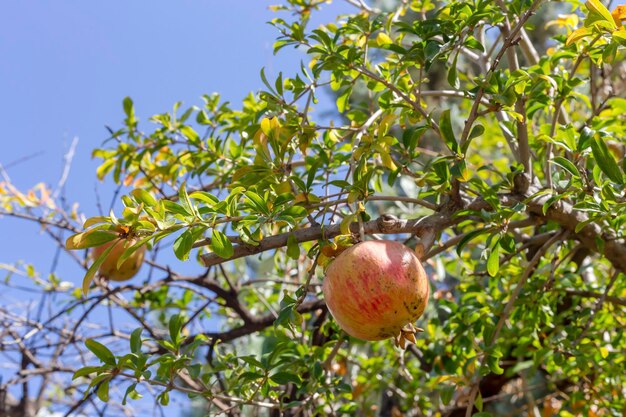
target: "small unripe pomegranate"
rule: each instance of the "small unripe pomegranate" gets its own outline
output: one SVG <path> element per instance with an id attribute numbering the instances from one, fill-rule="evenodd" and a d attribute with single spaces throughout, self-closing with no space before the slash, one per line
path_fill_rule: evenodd
<path id="1" fill-rule="evenodd" d="M 143 263 L 146 247 L 145 245 L 136 250 L 129 258 L 125 260 L 119 268 L 116 266 L 118 261 L 126 249 L 136 243 L 134 240 L 121 239 L 117 239 L 97 247 L 93 248 L 91 255 L 94 260 L 98 259 L 109 246 L 115 245 L 100 266 L 98 270 L 101 277 L 114 281 L 124 281 L 128 280 L 137 274 Z"/>
<path id="2" fill-rule="evenodd" d="M 384 240 L 361 242 L 345 250 L 328 266 L 323 284 L 323 291 L 326 303 L 331 313 L 342 329 L 352 336 L 360 339 L 373 341 L 394 337 L 397 343 L 404 347 L 404 339 L 414 341 L 414 334 L 413 322 L 422 315 L 427 304 L 429 293 L 429 286 L 426 274 L 414 251 L 400 243 L 393 241 Z"/>

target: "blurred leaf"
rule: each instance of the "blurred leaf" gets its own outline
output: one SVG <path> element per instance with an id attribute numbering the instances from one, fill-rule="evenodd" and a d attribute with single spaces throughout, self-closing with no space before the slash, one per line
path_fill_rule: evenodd
<path id="1" fill-rule="evenodd" d="M 298 244 L 297 240 L 294 234 L 289 234 L 287 241 L 287 254 L 290 258 L 295 260 L 299 259 L 300 253 L 300 248 Z"/>
<path id="2" fill-rule="evenodd" d="M 301 384 L 302 382 L 301 378 L 296 374 L 288 372 L 278 372 L 270 376 L 270 380 L 280 385 L 284 385 L 290 382 L 297 384 Z"/>
<path id="3" fill-rule="evenodd" d="M 131 195 L 139 202 L 144 204 L 149 207 L 153 207 L 157 205 L 157 201 L 150 193 L 143 189 L 136 189 L 132 191 L 131 190 Z"/>
<path id="4" fill-rule="evenodd" d="M 130 344 L 131 352 L 134 353 L 139 353 L 141 350 L 142 345 L 141 334 L 143 330 L 141 327 L 136 329 L 131 333 L 130 340 Z"/>
<path id="5" fill-rule="evenodd" d="M 499 260 L 499 249 L 500 245 L 498 240 L 492 247 L 487 261 L 487 270 L 490 276 L 495 277 L 499 270 L 500 261 Z"/>

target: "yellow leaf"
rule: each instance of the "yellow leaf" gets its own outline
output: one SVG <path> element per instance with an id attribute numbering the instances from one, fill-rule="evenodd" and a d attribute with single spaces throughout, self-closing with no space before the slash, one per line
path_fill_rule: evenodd
<path id="1" fill-rule="evenodd" d="M 392 39 L 385 33 L 383 32 L 379 32 L 376 39 L 377 44 L 380 46 L 388 45 L 393 43 Z"/>
<path id="2" fill-rule="evenodd" d="M 380 155 L 382 160 L 383 166 L 384 166 L 390 170 L 395 171 L 397 168 L 396 164 L 393 161 L 388 152 L 380 152 Z"/>
<path id="3" fill-rule="evenodd" d="M 347 215 L 342 221 L 340 224 L 340 230 L 342 234 L 350 234 L 350 226 L 354 220 L 356 216 L 353 214 L 349 215 Z"/>
<path id="4" fill-rule="evenodd" d="M 622 26 L 620 28 L 612 33 L 612 36 L 613 38 L 617 38 L 623 41 L 626 41 L 626 27 Z"/>
<path id="5" fill-rule="evenodd" d="M 552 26 L 556 26 L 560 28 L 567 28 L 568 32 L 576 27 L 579 23 L 579 19 L 578 15 L 574 14 L 561 14 L 563 15 L 558 15 L 557 19 L 548 22 L 545 26 L 546 29 Z"/>
<path id="6" fill-rule="evenodd" d="M 269 136 L 272 128 L 270 119 L 266 118 L 263 118 L 261 121 L 260 128 L 261 126 L 261 131 L 267 136 Z"/>
<path id="7" fill-rule="evenodd" d="M 566 46 L 568 46 L 577 41 L 581 39 L 590 35 L 591 33 L 591 29 L 586 27 L 582 27 L 572 32 L 567 38 L 566 42 Z"/>
<path id="8" fill-rule="evenodd" d="M 585 4 L 590 13 L 597 13 L 613 27 L 613 29 L 617 29 L 616 28 L 615 22 L 613 17 L 606 7 L 598 0 L 588 0 Z"/>
<path id="9" fill-rule="evenodd" d="M 620 5 L 615 8 L 611 14 L 617 26 L 622 26 L 622 21 L 626 20 L 626 5 Z"/>
<path id="10" fill-rule="evenodd" d="M 308 201 L 307 195 L 305 193 L 301 193 L 297 195 L 296 195 L 294 199 L 294 204 L 303 203 L 307 203 Z"/>
<path id="11" fill-rule="evenodd" d="M 607 357 L 609 353 L 608 349 L 605 347 L 601 347 L 600 349 L 600 353 L 602 357 L 603 358 L 607 358 Z"/>

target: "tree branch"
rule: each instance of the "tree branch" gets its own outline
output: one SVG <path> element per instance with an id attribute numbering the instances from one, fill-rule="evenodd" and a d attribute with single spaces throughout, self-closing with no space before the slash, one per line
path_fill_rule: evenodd
<path id="1" fill-rule="evenodd" d="M 201 259 L 206 267 L 231 260 L 256 254 L 286 246 L 289 236 L 293 235 L 298 243 L 300 243 L 322 239 L 329 239 L 342 234 L 339 223 L 328 226 L 319 225 L 271 236 L 260 241 L 257 246 L 246 244 L 234 246 L 234 255 L 225 259 L 213 253 L 201 255 Z M 391 215 L 384 215 L 375 220 L 363 223 L 364 233 L 369 235 L 378 233 L 386 234 L 410 233 L 419 235 L 427 230 L 441 230 L 461 220 L 453 219 L 450 215 L 436 213 L 425 217 L 407 220 L 397 218 Z M 358 223 L 353 223 L 350 228 L 352 233 L 359 233 L 359 227 Z"/>

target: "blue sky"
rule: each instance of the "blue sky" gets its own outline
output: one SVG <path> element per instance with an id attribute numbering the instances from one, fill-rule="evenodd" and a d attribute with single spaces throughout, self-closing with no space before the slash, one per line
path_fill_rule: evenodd
<path id="1" fill-rule="evenodd" d="M 108 137 L 105 124 L 118 129 L 123 119 L 122 101 L 125 96 L 133 97 L 137 114 L 148 131 L 146 120 L 153 114 L 169 111 L 175 102 L 182 101 L 187 106 L 203 104 L 200 98 L 205 93 L 218 92 L 235 107 L 248 92 L 258 90 L 262 85 L 258 72 L 264 66 L 269 78 L 283 71 L 286 76 L 297 72 L 301 60 L 307 60 L 303 51 L 283 50 L 276 58 L 271 47 L 278 32 L 266 22 L 276 16 L 267 6 L 281 1 L 241 0 L 207 0 L 151 1 L 18 0 L 4 3 L 0 16 L 0 159 L 14 185 L 23 190 L 41 182 L 55 186 L 63 169 L 63 158 L 75 136 L 79 140 L 66 189 L 68 203 L 78 202 L 87 216 L 96 215 L 95 194 L 96 187 L 106 207 L 111 200 L 114 188 L 110 183 L 99 184 L 94 174 L 99 161 L 91 159 L 90 152 Z M 0 264 L 12 264 L 19 260 L 31 263 L 45 277 L 52 267 L 56 245 L 34 224 L 6 217 L 0 219 Z M 40 299 L 27 292 L 0 289 L 0 305 L 36 306 Z M 62 255 L 56 271 L 61 279 L 79 285 L 84 273 L 66 255 Z M 316 16 L 314 23 L 333 21 L 338 14 L 355 10 L 345 2 L 335 1 Z M 201 269 L 190 260 L 183 269 Z M 0 280 L 6 274 L 0 270 Z"/>
<path id="2" fill-rule="evenodd" d="M 304 53 L 299 51 L 285 51 L 274 57 L 272 47 L 277 31 L 265 22 L 276 16 L 267 7 L 280 1 L 241 0 L 121 1 L 91 2 L 72 0 L 41 1 L 21 0 L 7 3 L 0 14 L 0 141 L 2 145 L 0 159 L 14 183 L 23 190 L 41 181 L 54 185 L 58 182 L 63 166 L 63 157 L 74 137 L 80 139 L 67 184 L 67 200 L 80 202 L 82 210 L 89 215 L 95 214 L 95 191 L 96 185 L 105 205 L 110 201 L 112 190 L 111 184 L 98 184 L 94 174 L 99 161 L 90 159 L 90 151 L 108 137 L 104 125 L 119 128 L 123 117 L 121 102 L 126 95 L 133 98 L 139 116 L 144 122 L 153 114 L 170 110 L 176 101 L 183 101 L 185 105 L 201 104 L 200 95 L 217 91 L 235 105 L 249 92 L 260 89 L 259 70 L 264 66 L 269 76 L 282 71 L 286 74 L 295 74 Z M 0 236 L 7 237 L 0 241 L 0 263 L 9 263 L 20 259 L 33 262 L 38 269 L 48 268 L 52 257 L 52 247 L 46 237 L 38 233 L 38 226 L 5 218 L 0 220 Z M 336 1 L 316 17 L 317 22 L 333 21 L 336 14 L 354 10 L 345 2 Z"/>

